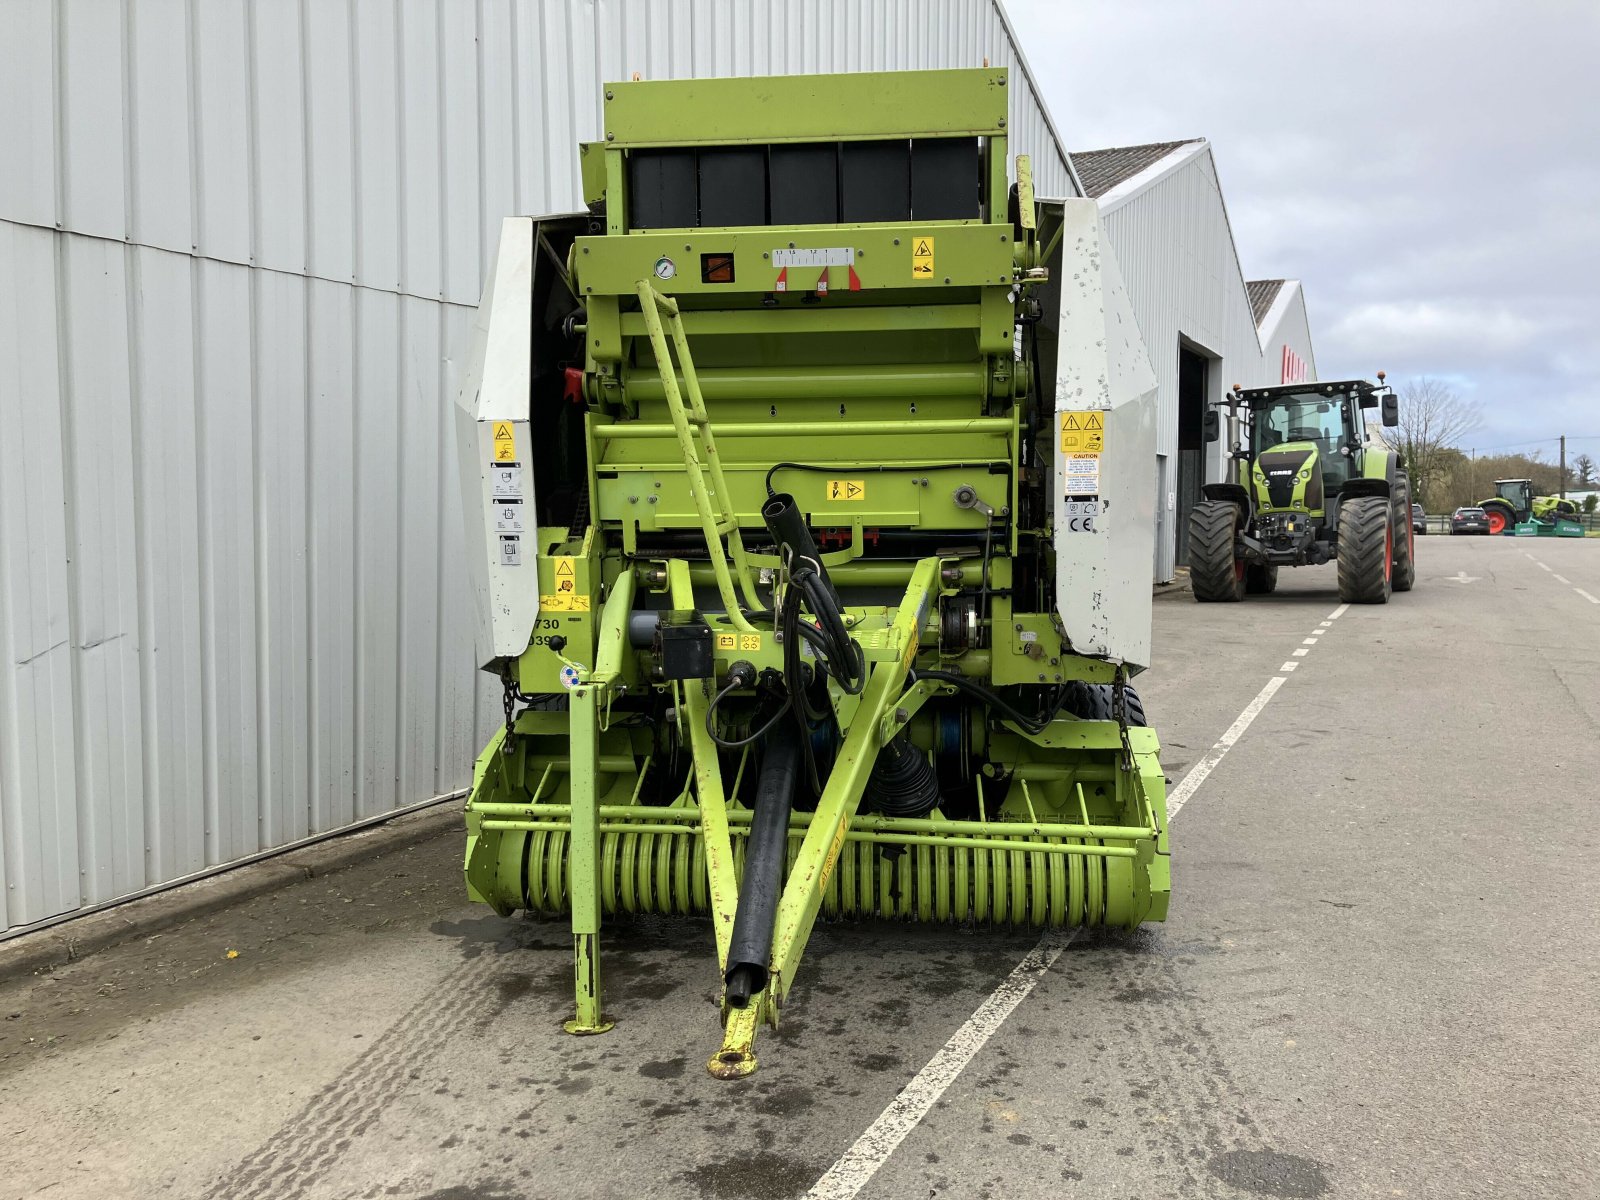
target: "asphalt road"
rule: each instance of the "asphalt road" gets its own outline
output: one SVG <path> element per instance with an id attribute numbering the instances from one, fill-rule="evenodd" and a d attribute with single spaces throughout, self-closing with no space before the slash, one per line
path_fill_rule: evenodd
<path id="1" fill-rule="evenodd" d="M 1139 683 L 1177 782 L 1276 677 L 1283 682 L 1174 819 L 1174 910 L 1164 927 L 1075 938 L 859 1191 L 863 1197 L 1594 1197 L 1600 1194 L 1600 911 L 1593 819 L 1600 752 L 1600 541 L 1421 539 L 1417 590 L 1382 608 L 1339 609 L 1331 567 L 1284 573 L 1279 594 L 1228 607 L 1165 598 L 1156 605 L 1158 663 Z M 589 1196 L 804 1196 L 1036 945 L 1031 934 L 882 925 L 825 926 L 815 938 L 781 1031 L 761 1037 L 761 1071 L 744 1083 L 718 1083 L 700 1065 L 716 1045 L 715 970 L 709 925 L 640 920 L 613 929 L 605 944 L 614 1032 L 579 1040 L 558 1031 L 570 997 L 566 931 L 557 924 L 498 919 L 461 901 L 458 840 L 446 837 L 0 990 L 0 1196 L 390 1197 L 462 1200 Z"/>

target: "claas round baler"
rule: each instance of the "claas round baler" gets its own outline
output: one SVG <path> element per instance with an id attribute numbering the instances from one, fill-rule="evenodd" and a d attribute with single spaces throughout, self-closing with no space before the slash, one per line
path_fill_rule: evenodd
<path id="1" fill-rule="evenodd" d="M 1050 926 L 1133 925 L 1164 918 L 1170 875 L 1159 745 L 1128 680 L 1149 662 L 1155 382 L 1092 200 L 1036 200 L 1027 158 L 1008 156 L 1006 71 L 985 70 L 607 84 L 604 140 L 581 147 L 586 213 L 505 220 L 458 401 L 457 436 L 483 665 L 500 679 L 505 721 L 478 759 L 468 806 L 467 889 L 496 911 L 564 914 L 574 933 L 575 1033 L 604 1032 L 599 932 L 609 914 L 710 915 L 725 1000 L 723 1041 L 708 1066 L 725 1078 L 753 1071 L 756 1026 L 776 1021 L 818 916 Z"/>

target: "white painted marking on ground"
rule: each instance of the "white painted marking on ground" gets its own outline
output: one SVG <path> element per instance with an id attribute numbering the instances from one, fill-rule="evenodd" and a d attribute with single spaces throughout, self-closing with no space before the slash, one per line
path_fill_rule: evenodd
<path id="1" fill-rule="evenodd" d="M 1482 578 L 1468 575 L 1465 571 L 1460 571 L 1456 576 L 1444 577 L 1444 581 L 1465 584 L 1478 581 Z"/>
<path id="2" fill-rule="evenodd" d="M 1309 652 L 1306 647 L 1302 646 L 1303 647 L 1295 648 L 1292 652 L 1292 656 L 1298 658 L 1306 656 Z"/>
<path id="3" fill-rule="evenodd" d="M 873 1123 L 806 1194 L 813 1200 L 849 1200 L 856 1196 L 1016 1008 L 1025 999 L 1080 931 L 1047 930 L 1037 944 L 886 1108 Z"/>
<path id="4" fill-rule="evenodd" d="M 1534 560 L 1538 566 L 1547 571 L 1551 571 L 1553 569 L 1541 561 Z"/>
<path id="5" fill-rule="evenodd" d="M 1037 944 L 807 1193 L 808 1200 L 853 1200 L 924 1117 L 1081 931 L 1046 930 Z M 1168 826 L 1287 680 L 1283 673 L 1272 676 L 1219 739 L 1167 795 Z M 1330 614 L 1330 623 L 1349 607 L 1346 603 Z M 1293 671 L 1299 662 L 1287 662 L 1281 671 Z"/>
<path id="6" fill-rule="evenodd" d="M 1571 581 L 1565 577 L 1558 573 L 1554 573 L 1554 578 L 1565 585 L 1571 586 Z"/>
<path id="7" fill-rule="evenodd" d="M 1168 818 L 1170 822 L 1243 734 L 1285 681 L 1280 674 L 1269 679 L 1260 691 L 1213 747 L 1202 756 L 1168 795 Z"/>
<path id="8" fill-rule="evenodd" d="M 1576 592 L 1592 603 L 1600 604 L 1600 599 L 1585 590 L 1581 588 L 1574 588 Z"/>
<path id="9" fill-rule="evenodd" d="M 1342 603 L 1330 614 L 1328 619 L 1330 622 L 1337 619 L 1345 613 L 1350 607 L 1350 603 Z"/>
<path id="10" fill-rule="evenodd" d="M 1319 638 L 1315 636 L 1311 637 L 1308 637 L 1304 639 L 1302 644 L 1308 646 L 1317 644 Z"/>

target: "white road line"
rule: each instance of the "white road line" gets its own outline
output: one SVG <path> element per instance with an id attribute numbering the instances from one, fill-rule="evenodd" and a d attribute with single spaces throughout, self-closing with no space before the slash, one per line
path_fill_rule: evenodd
<path id="1" fill-rule="evenodd" d="M 938 1100 L 1078 935 L 1078 931 L 1046 930 L 1037 944 L 807 1193 L 808 1200 L 852 1200 L 931 1110 Z M 1169 825 L 1286 681 L 1282 673 L 1272 676 L 1210 750 L 1198 760 L 1167 796 L 1167 817 Z M 1349 606 L 1343 604 L 1330 615 L 1329 622 L 1342 614 Z M 1279 671 L 1293 671 L 1299 662 L 1287 662 Z"/>
<path id="2" fill-rule="evenodd" d="M 1570 580 L 1558 573 L 1554 573 L 1554 578 L 1564 584 L 1571 586 Z"/>
<path id="3" fill-rule="evenodd" d="M 1337 619 L 1345 613 L 1350 607 L 1350 603 L 1341 603 L 1328 617 L 1329 622 Z"/>
<path id="4" fill-rule="evenodd" d="M 1307 655 L 1309 651 L 1304 645 L 1303 647 L 1295 648 L 1292 652 L 1292 656 L 1299 658 Z"/>
<path id="5" fill-rule="evenodd" d="M 1169 822 L 1186 803 L 1251 724 L 1285 681 L 1281 675 L 1275 675 L 1269 680 L 1207 753 L 1201 757 L 1169 794 L 1167 805 Z"/>
<path id="6" fill-rule="evenodd" d="M 1553 569 L 1541 561 L 1534 560 L 1538 566 L 1547 571 L 1551 571 Z"/>
<path id="7" fill-rule="evenodd" d="M 1304 639 L 1302 644 L 1308 646 L 1317 644 L 1319 639 L 1315 636 L 1311 637 L 1308 637 Z"/>
<path id="8" fill-rule="evenodd" d="M 1592 603 L 1600 604 L 1600 598 L 1598 598 L 1582 588 L 1573 588 L 1577 593 Z"/>
<path id="9" fill-rule="evenodd" d="M 1077 936 L 1080 930 L 1047 930 L 1032 950 L 905 1087 L 871 1125 L 806 1194 L 812 1200 L 852 1200 L 927 1113 Z"/>

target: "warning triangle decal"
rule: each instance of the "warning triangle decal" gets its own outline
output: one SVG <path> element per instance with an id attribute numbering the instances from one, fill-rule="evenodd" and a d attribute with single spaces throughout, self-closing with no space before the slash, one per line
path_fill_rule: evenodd
<path id="1" fill-rule="evenodd" d="M 924 257 L 929 256 L 933 253 L 931 247 L 926 239 L 920 239 L 917 244 L 913 252 L 914 256 Z"/>

